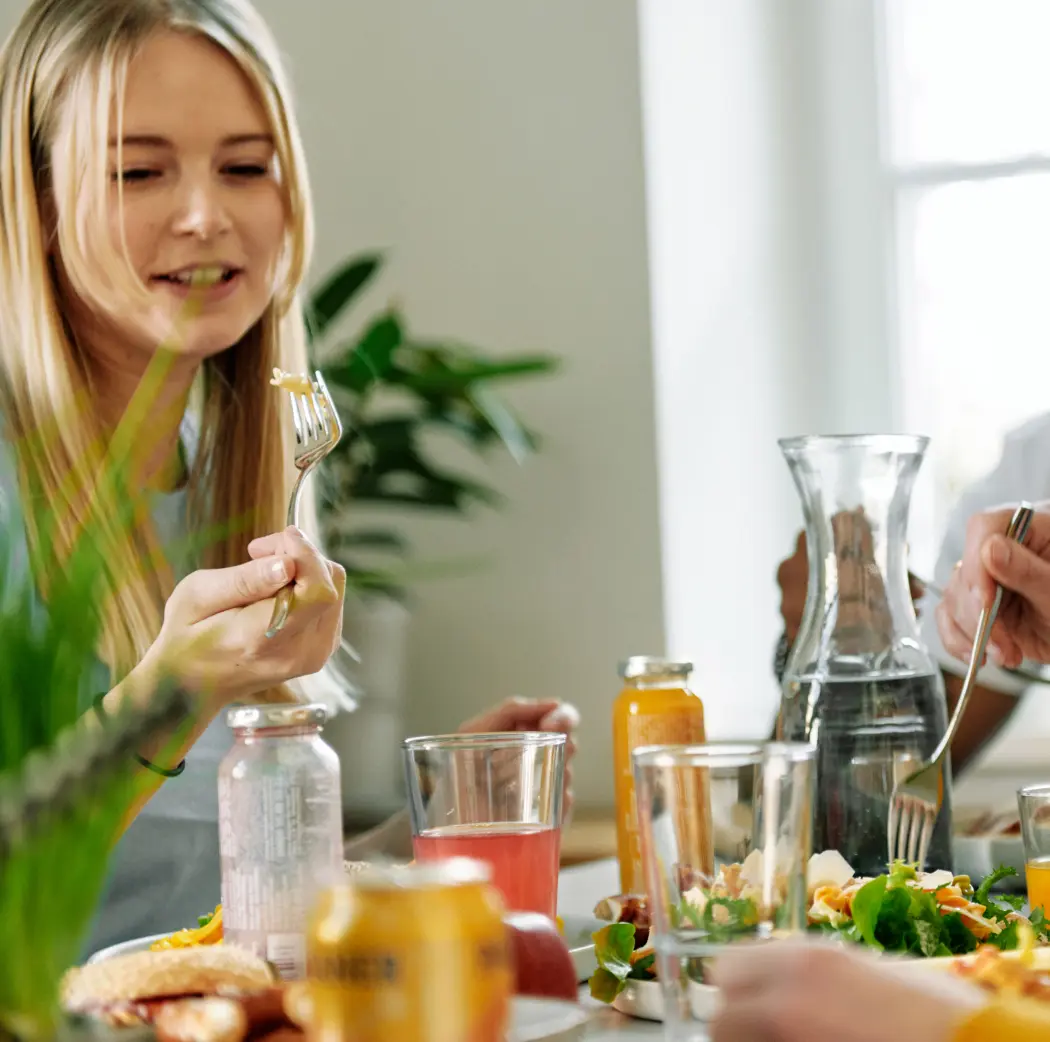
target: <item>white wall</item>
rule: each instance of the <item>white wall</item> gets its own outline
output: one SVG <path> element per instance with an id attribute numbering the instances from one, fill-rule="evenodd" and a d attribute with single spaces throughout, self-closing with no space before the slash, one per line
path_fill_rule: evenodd
<path id="1" fill-rule="evenodd" d="M 564 357 L 564 373 L 513 394 L 545 441 L 542 453 L 521 469 L 497 457 L 486 474 L 509 498 L 507 510 L 466 522 L 429 519 L 407 526 L 421 556 L 487 555 L 493 564 L 479 574 L 420 587 L 412 637 L 410 729 L 444 729 L 508 694 L 569 698 L 588 720 L 580 751 L 577 790 L 581 803 L 609 804 L 610 704 L 618 688 L 615 663 L 625 654 L 663 649 L 636 18 L 632 0 L 533 0 L 515 4 L 476 0 L 398 0 L 340 5 L 327 0 L 259 0 L 291 59 L 320 213 L 319 270 L 353 249 L 390 246 L 390 274 L 373 300 L 398 295 L 418 331 L 452 334 L 498 351 L 539 350 Z"/>

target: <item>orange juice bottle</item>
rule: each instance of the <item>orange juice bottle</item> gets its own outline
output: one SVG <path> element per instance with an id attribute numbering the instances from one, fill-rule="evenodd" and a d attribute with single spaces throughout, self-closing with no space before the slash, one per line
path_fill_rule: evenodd
<path id="1" fill-rule="evenodd" d="M 1028 902 L 1033 911 L 1039 906 L 1050 915 L 1050 858 L 1037 858 L 1026 862 L 1026 878 Z"/>
<path id="2" fill-rule="evenodd" d="M 632 656 L 619 666 L 625 686 L 613 706 L 613 757 L 615 778 L 618 854 L 620 866 L 621 894 L 644 894 L 646 889 L 638 824 L 632 761 L 632 750 L 645 745 L 689 744 L 705 742 L 703 701 L 687 686 L 693 663 L 646 656 Z"/>

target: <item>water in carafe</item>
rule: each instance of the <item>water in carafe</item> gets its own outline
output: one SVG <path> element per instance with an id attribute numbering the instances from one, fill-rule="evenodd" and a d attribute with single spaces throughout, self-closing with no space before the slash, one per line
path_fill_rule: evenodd
<path id="1" fill-rule="evenodd" d="M 889 803 L 895 781 L 906 777 L 932 752 L 946 729 L 947 715 L 942 678 L 920 637 L 907 577 L 906 525 L 911 488 L 926 447 L 926 438 L 886 436 L 788 438 L 780 443 L 803 501 L 810 573 L 803 622 L 787 663 L 783 683 L 779 732 L 784 739 L 815 742 L 817 749 L 817 801 L 813 850 L 837 849 L 859 875 L 877 875 L 887 868 Z M 925 868 L 951 868 L 951 792 L 949 767 L 942 804 Z"/>

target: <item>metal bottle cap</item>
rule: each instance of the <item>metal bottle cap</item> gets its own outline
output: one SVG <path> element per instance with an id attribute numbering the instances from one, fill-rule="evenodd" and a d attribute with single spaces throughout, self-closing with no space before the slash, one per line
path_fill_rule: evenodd
<path id="1" fill-rule="evenodd" d="M 624 679 L 637 679 L 668 676 L 687 679 L 693 670 L 693 663 L 688 661 L 676 660 L 653 656 L 639 656 L 630 657 L 619 665 L 619 675 Z"/>
<path id="2" fill-rule="evenodd" d="M 305 727 L 323 727 L 328 718 L 328 712 L 324 704 L 296 704 L 253 705 L 236 706 L 228 710 L 226 716 L 226 724 L 233 729 L 243 729 L 260 730 Z"/>

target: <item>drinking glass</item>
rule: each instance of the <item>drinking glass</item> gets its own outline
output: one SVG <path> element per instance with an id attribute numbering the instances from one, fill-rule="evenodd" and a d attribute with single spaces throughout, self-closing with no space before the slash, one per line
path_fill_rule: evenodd
<path id="1" fill-rule="evenodd" d="M 510 910 L 535 911 L 553 918 L 556 912 L 566 736 L 560 733 L 510 732 L 502 733 L 448 735 L 410 738 L 403 743 L 415 856 L 420 861 L 468 856 L 490 864 L 492 880 Z"/>
<path id="2" fill-rule="evenodd" d="M 704 982 L 704 962 L 733 944 L 760 941 L 805 930 L 807 918 L 806 869 L 811 850 L 815 791 L 815 747 L 805 743 L 709 743 L 689 746 L 655 746 L 638 749 L 634 755 L 639 824 L 652 919 L 652 941 L 664 999 L 665 1037 L 677 1041 L 707 1039 L 704 1022 L 711 1008 L 711 996 Z"/>
<path id="3" fill-rule="evenodd" d="M 1024 787 L 1018 790 L 1017 796 L 1025 859 L 1025 868 L 1028 902 L 1032 910 L 1040 906 L 1050 914 L 1050 783 Z"/>

